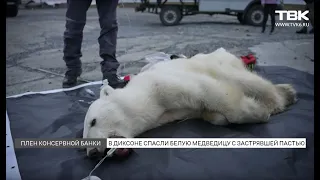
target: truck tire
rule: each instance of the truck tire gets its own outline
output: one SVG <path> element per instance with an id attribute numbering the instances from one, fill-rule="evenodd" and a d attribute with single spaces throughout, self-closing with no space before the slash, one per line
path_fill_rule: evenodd
<path id="1" fill-rule="evenodd" d="M 263 8 L 260 4 L 256 4 L 252 6 L 251 6 L 247 12 L 245 18 L 246 22 L 250 25 L 257 26 L 261 26 L 263 22 Z"/>
<path id="2" fill-rule="evenodd" d="M 18 14 L 18 10 L 19 8 L 17 4 L 13 5 L 7 5 L 6 17 L 16 17 Z"/>
<path id="3" fill-rule="evenodd" d="M 237 16 L 238 21 L 242 24 L 245 24 L 245 21 L 243 13 L 238 13 Z"/>
<path id="4" fill-rule="evenodd" d="M 182 13 L 178 6 L 163 6 L 165 7 L 161 8 L 160 16 L 160 20 L 163 25 L 168 26 L 173 26 L 178 24 L 182 19 Z"/>

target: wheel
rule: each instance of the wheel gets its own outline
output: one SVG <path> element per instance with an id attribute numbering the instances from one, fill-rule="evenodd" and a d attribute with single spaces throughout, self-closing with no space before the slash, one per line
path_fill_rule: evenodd
<path id="1" fill-rule="evenodd" d="M 16 17 L 18 14 L 18 10 L 19 8 L 17 4 L 13 5 L 7 5 L 7 9 L 6 14 L 7 17 Z"/>
<path id="2" fill-rule="evenodd" d="M 263 8 L 260 4 L 258 5 L 254 5 L 247 11 L 245 20 L 246 20 L 247 23 L 254 26 L 261 26 L 263 22 Z"/>
<path id="3" fill-rule="evenodd" d="M 164 6 L 166 7 L 161 8 L 160 16 L 160 20 L 163 25 L 167 26 L 171 26 L 176 25 L 180 22 L 182 18 L 182 14 L 180 9 L 176 6 Z"/>
<path id="4" fill-rule="evenodd" d="M 242 24 L 245 24 L 244 17 L 243 18 L 243 13 L 238 13 L 237 16 L 238 21 Z"/>

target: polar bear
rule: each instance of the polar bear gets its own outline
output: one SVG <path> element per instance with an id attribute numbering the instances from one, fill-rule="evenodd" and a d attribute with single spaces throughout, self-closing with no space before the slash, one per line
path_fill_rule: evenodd
<path id="1" fill-rule="evenodd" d="M 230 123 L 240 124 L 247 123 L 264 123 L 268 122 L 270 115 L 282 112 L 290 105 L 294 104 L 297 101 L 295 89 L 289 84 L 274 84 L 252 72 L 248 71 L 242 61 L 234 55 L 222 48 L 220 48 L 213 52 L 208 54 L 199 54 L 189 58 L 181 58 L 170 61 L 166 61 L 158 63 L 146 70 L 133 77 L 124 89 L 114 89 L 106 83 L 101 90 L 99 99 L 93 102 L 90 106 L 85 117 L 84 124 L 83 138 L 102 138 L 119 137 L 132 138 L 148 130 L 176 120 L 180 120 L 188 118 L 201 118 L 215 125 L 226 125 Z M 104 149 L 88 148 L 87 151 L 88 156 L 95 154 L 104 152 Z"/>

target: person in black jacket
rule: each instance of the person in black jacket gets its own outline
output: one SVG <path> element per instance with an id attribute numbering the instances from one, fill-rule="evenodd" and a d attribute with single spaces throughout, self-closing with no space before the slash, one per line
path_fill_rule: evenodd
<path id="1" fill-rule="evenodd" d="M 313 28 L 309 31 L 309 33 L 314 33 L 314 0 L 304 0 L 306 4 L 305 6 L 305 10 L 308 10 L 309 12 L 307 16 L 308 16 L 310 24 L 311 24 Z M 303 26 L 305 27 L 301 27 L 303 28 L 297 31 L 296 32 L 296 33 L 301 34 L 306 34 L 308 33 L 308 28 L 307 26 Z M 303 19 L 303 23 L 307 23 L 307 21 Z"/>
<path id="2" fill-rule="evenodd" d="M 81 75 L 82 71 L 82 64 L 80 58 L 82 57 L 81 48 L 83 36 L 83 30 L 86 23 L 86 13 L 92 2 L 92 0 L 67 0 L 66 23 L 65 25 L 64 38 L 63 60 L 65 61 L 67 69 L 63 83 L 63 88 L 75 86 L 77 83 L 77 78 Z M 100 46 L 99 49 L 99 54 L 102 59 L 101 66 L 102 75 L 102 79 L 108 79 L 110 87 L 116 88 L 124 83 L 116 74 L 119 63 L 116 58 L 116 53 L 117 37 L 118 27 L 116 15 L 116 12 L 118 4 L 118 0 L 96 0 L 97 9 L 99 17 L 99 21 L 101 29 L 100 34 L 98 41 Z"/>

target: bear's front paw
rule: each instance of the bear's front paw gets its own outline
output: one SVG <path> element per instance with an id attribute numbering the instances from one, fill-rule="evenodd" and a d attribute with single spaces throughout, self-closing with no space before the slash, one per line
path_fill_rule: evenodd
<path id="1" fill-rule="evenodd" d="M 296 91 L 291 84 L 277 84 L 276 87 L 277 88 L 279 92 L 282 96 L 285 101 L 284 105 L 287 107 L 297 102 L 298 98 L 297 100 L 297 93 Z"/>

